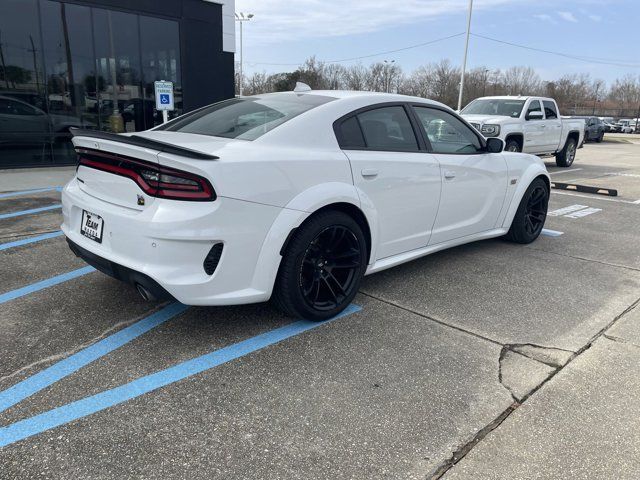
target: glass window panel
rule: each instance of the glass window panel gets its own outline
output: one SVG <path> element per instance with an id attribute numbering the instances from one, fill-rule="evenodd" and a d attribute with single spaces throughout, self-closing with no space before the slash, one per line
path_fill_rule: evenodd
<path id="1" fill-rule="evenodd" d="M 100 123 L 100 129 L 115 132 L 145 130 L 144 116 L 141 112 L 143 97 L 141 79 L 138 15 L 101 9 L 92 9 L 96 60 L 97 81 L 97 94 Z"/>
<path id="2" fill-rule="evenodd" d="M 41 0 L 40 7 L 42 18 L 47 20 L 42 22 L 43 49 L 46 71 L 47 101 L 53 135 L 52 147 L 56 163 L 75 163 L 75 156 L 69 131 L 69 127 L 90 128 L 97 128 L 97 102 L 95 96 L 95 75 L 90 18 L 90 8 L 47 0 Z"/>
<path id="3" fill-rule="evenodd" d="M 46 112 L 47 108 L 40 31 L 37 14 L 38 10 L 36 0 L 1 0 L 0 5 L 0 98 L 2 102 L 0 108 L 0 167 L 17 166 L 28 164 L 45 164 L 51 162 L 51 126 Z"/>
<path id="4" fill-rule="evenodd" d="M 144 88 L 144 118 L 147 129 L 162 123 L 162 114 L 155 109 L 154 82 L 160 80 L 170 81 L 174 83 L 175 111 L 169 113 L 169 118 L 173 118 L 182 114 L 182 90 L 180 72 L 179 28 L 177 22 L 158 18 L 141 16 L 140 21 L 142 69 Z"/>

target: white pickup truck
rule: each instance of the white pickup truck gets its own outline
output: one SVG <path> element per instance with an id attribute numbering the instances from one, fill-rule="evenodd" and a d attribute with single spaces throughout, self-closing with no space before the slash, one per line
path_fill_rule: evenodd
<path id="1" fill-rule="evenodd" d="M 473 101 L 461 111 L 461 116 L 486 137 L 498 137 L 505 141 L 505 150 L 515 152 L 523 152 L 541 156 L 555 155 L 558 167 L 570 167 L 575 159 L 577 149 L 583 146 L 585 126 L 583 119 L 561 119 L 556 102 L 552 98 L 516 96 L 481 97 Z"/>

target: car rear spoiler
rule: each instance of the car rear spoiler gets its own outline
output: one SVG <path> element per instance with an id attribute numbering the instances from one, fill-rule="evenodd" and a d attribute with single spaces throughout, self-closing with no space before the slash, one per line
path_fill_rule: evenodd
<path id="1" fill-rule="evenodd" d="M 148 148 L 162 152 L 174 154 L 190 158 L 204 160 L 216 160 L 220 158 L 217 156 L 155 140 L 135 135 L 127 136 L 113 133 L 94 130 L 71 127 L 69 130 L 73 137 L 86 137 L 112 141 L 140 147 Z"/>

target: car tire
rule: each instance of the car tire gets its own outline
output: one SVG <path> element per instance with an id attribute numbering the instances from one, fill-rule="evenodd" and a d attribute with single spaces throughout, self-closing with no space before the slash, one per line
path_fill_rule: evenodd
<path id="1" fill-rule="evenodd" d="M 511 152 L 521 152 L 521 148 L 519 142 L 513 139 L 508 139 L 505 145 L 504 151 Z"/>
<path id="2" fill-rule="evenodd" d="M 530 184 L 522 198 L 515 215 L 508 233 L 505 235 L 505 239 L 512 242 L 522 244 L 527 244 L 532 242 L 537 239 L 543 229 L 547 214 L 549 197 L 549 190 L 545 181 L 541 178 L 537 178 Z"/>
<path id="3" fill-rule="evenodd" d="M 348 307 L 357 293 L 367 266 L 367 246 L 365 237 L 361 227 L 352 217 L 340 211 L 328 210 L 313 215 L 296 230 L 285 249 L 274 287 L 272 301 L 279 310 L 291 317 L 316 321 L 322 321 L 334 317 Z"/>
<path id="4" fill-rule="evenodd" d="M 597 143 L 601 143 L 603 140 L 604 136 L 604 132 L 602 132 L 596 140 Z"/>
<path id="5" fill-rule="evenodd" d="M 556 156 L 556 163 L 558 167 L 570 167 L 573 163 L 575 159 L 577 145 L 575 139 L 572 138 L 568 138 L 564 147 Z"/>

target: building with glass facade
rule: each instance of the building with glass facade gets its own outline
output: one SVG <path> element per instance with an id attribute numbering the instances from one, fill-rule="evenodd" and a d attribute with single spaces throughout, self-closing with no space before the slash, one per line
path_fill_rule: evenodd
<path id="1" fill-rule="evenodd" d="M 234 95 L 234 0 L 205 1 L 200 0 L 0 0 L 0 168 L 73 164 L 76 159 L 70 141 L 69 127 L 79 127 L 119 132 L 130 132 L 148 129 L 162 122 L 162 114 L 155 110 L 154 82 L 158 80 L 173 81 L 176 111 L 169 113 L 171 117 Z"/>

